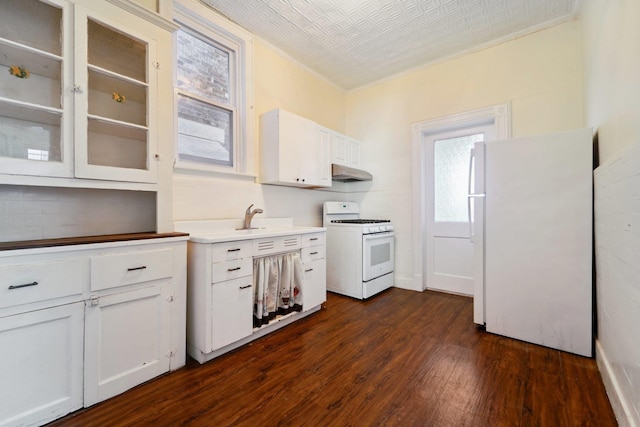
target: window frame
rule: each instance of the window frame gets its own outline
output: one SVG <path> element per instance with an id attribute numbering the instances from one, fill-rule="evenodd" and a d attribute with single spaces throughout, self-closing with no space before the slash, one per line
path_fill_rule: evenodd
<path id="1" fill-rule="evenodd" d="M 233 116 L 232 135 L 232 166 L 180 159 L 178 140 L 178 98 L 184 96 L 199 101 L 204 101 L 200 97 L 177 87 L 177 63 L 178 49 L 176 32 L 173 38 L 173 53 L 174 130 L 174 138 L 176 142 L 174 150 L 174 170 L 193 171 L 215 174 L 226 174 L 256 176 L 255 158 L 253 102 L 253 35 L 231 22 L 206 5 L 188 0 L 175 0 L 173 4 L 173 18 L 175 23 L 193 36 L 209 39 L 215 46 L 230 53 L 230 71 L 229 82 L 230 104 L 226 105 L 207 98 L 206 103 L 231 112 Z"/>

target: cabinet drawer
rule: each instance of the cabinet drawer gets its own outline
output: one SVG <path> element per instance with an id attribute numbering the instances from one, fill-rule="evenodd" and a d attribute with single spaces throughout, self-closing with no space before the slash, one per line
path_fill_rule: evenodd
<path id="1" fill-rule="evenodd" d="M 212 262 L 221 262 L 246 258 L 251 258 L 253 245 L 252 240 L 246 240 L 244 241 L 240 241 L 215 244 L 212 245 Z"/>
<path id="2" fill-rule="evenodd" d="M 89 279 L 88 259 L 71 259 L 54 262 L 25 264 L 5 267 L 0 268 L 0 307 L 7 307 L 69 296 L 82 294 L 84 285 Z"/>
<path id="3" fill-rule="evenodd" d="M 214 263 L 212 266 L 212 282 L 215 283 L 241 277 L 252 275 L 253 262 L 252 258 L 243 258 L 245 259 L 235 260 L 219 263 Z"/>
<path id="4" fill-rule="evenodd" d="M 294 251 L 300 248 L 300 235 L 293 235 L 293 236 L 259 239 L 253 241 L 253 256 L 255 257 L 284 252 Z"/>
<path id="5" fill-rule="evenodd" d="M 315 247 L 303 248 L 301 250 L 301 259 L 303 263 L 316 260 L 325 258 L 325 246 L 313 246 Z"/>
<path id="6" fill-rule="evenodd" d="M 95 256 L 91 258 L 91 290 L 95 291 L 171 277 L 173 272 L 173 248 L 133 252 L 127 252 L 109 255 Z"/>
<path id="7" fill-rule="evenodd" d="M 325 241 L 325 233 L 313 233 L 311 234 L 305 234 L 301 236 L 301 247 L 305 248 L 315 246 L 324 245 Z"/>

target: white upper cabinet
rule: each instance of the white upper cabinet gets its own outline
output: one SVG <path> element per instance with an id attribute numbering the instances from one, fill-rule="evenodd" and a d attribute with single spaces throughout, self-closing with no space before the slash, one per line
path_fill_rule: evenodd
<path id="1" fill-rule="evenodd" d="M 332 159 L 331 163 L 357 168 L 361 168 L 362 166 L 361 142 L 355 139 L 331 130 Z"/>
<path id="2" fill-rule="evenodd" d="M 80 178 L 138 183 L 156 183 L 158 179 L 157 97 L 160 65 L 157 61 L 158 37 L 167 37 L 161 42 L 170 44 L 171 34 L 145 19 L 107 2 L 48 0 L 10 0 L 2 3 L 0 17 L 0 79 L 0 183 L 15 183 L 9 176 L 15 175 L 43 177 L 42 184 L 51 184 L 46 178 Z M 168 77 L 164 77 L 170 86 L 171 63 L 161 64 Z"/>
<path id="3" fill-rule="evenodd" d="M 72 130 L 73 94 L 69 89 L 73 87 L 72 74 L 73 61 L 69 54 L 72 43 L 72 5 L 64 1 L 43 2 L 34 0 L 3 2 L 0 19 L 0 173 L 55 176 L 72 176 Z"/>
<path id="4" fill-rule="evenodd" d="M 76 32 L 79 36 L 76 45 L 75 88 L 76 103 L 75 126 L 76 133 L 75 148 L 75 169 L 77 177 L 119 181 L 152 182 L 157 181 L 157 164 L 154 157 L 157 152 L 155 145 L 156 137 L 153 133 L 156 116 L 153 106 L 158 104 L 156 97 L 157 92 L 156 43 L 138 23 L 136 18 L 122 13 L 118 16 L 90 11 L 77 5 L 76 22 Z"/>
<path id="5" fill-rule="evenodd" d="M 327 138 L 323 138 L 318 125 L 312 121 L 281 109 L 277 109 L 261 115 L 261 182 L 267 184 L 274 184 L 303 187 L 326 187 L 331 186 L 330 173 L 330 146 Z"/>

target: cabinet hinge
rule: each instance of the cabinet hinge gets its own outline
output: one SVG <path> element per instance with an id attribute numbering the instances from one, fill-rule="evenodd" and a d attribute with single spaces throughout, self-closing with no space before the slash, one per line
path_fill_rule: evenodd
<path id="1" fill-rule="evenodd" d="M 175 299 L 175 295 L 171 294 L 173 295 L 168 295 L 167 297 L 167 301 L 169 302 L 173 302 Z"/>
<path id="2" fill-rule="evenodd" d="M 95 298 L 90 298 L 90 299 L 85 301 L 85 305 L 89 307 L 94 307 L 99 305 L 99 298 L 97 297 L 93 297 Z"/>
<path id="3" fill-rule="evenodd" d="M 73 85 L 73 88 L 70 90 L 74 93 L 83 93 L 83 90 L 81 86 L 79 85 Z"/>
<path id="4" fill-rule="evenodd" d="M 160 69 L 160 65 L 159 62 L 155 61 L 153 63 L 153 67 L 157 69 Z"/>

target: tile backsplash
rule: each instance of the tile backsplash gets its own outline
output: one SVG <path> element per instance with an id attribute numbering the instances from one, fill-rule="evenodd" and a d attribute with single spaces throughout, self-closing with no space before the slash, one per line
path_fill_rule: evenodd
<path id="1" fill-rule="evenodd" d="M 39 187 L 0 185 L 0 242 L 55 238 L 156 231 L 156 194 L 152 192 L 94 189 Z"/>

